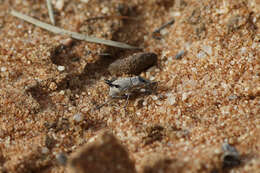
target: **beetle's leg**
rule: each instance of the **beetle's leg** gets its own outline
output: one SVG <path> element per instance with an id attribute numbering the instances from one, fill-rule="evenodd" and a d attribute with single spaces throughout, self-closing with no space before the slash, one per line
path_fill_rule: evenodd
<path id="1" fill-rule="evenodd" d="M 109 103 L 113 98 L 110 98 L 102 104 L 97 106 L 96 109 L 100 109 L 101 108 L 105 105 Z"/>
<path id="2" fill-rule="evenodd" d="M 131 94 L 127 94 L 126 102 L 124 106 L 124 109 L 126 109 L 126 107 L 128 104 L 129 99 L 130 95 Z"/>
<path id="3" fill-rule="evenodd" d="M 134 86 L 133 85 L 132 79 L 130 77 L 131 86 L 130 87 Z"/>

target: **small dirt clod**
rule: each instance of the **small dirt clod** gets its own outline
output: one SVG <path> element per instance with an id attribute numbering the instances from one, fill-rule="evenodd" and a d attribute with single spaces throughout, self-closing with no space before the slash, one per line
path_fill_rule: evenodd
<path id="1" fill-rule="evenodd" d="M 132 74 L 138 75 L 139 74 L 150 67 L 156 64 L 157 60 L 157 56 L 155 53 L 143 52 L 141 53 L 136 53 L 123 59 L 120 59 L 114 62 L 108 67 L 108 71 L 113 75 Z"/>

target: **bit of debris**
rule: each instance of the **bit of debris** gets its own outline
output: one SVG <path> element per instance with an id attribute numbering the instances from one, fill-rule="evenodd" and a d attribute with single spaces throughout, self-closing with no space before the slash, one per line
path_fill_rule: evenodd
<path id="1" fill-rule="evenodd" d="M 226 142 L 222 145 L 223 154 L 222 157 L 222 168 L 231 168 L 235 166 L 238 166 L 239 165 L 241 161 L 240 160 L 240 155 L 236 148 L 230 145 Z"/>
<path id="2" fill-rule="evenodd" d="M 68 160 L 66 155 L 64 153 L 60 153 L 56 155 L 56 159 L 60 165 L 65 166 L 66 166 L 67 162 L 67 160 Z"/>
<path id="3" fill-rule="evenodd" d="M 60 43 L 66 47 L 71 47 L 73 45 L 74 41 L 72 38 L 66 38 L 68 39 L 61 40 Z"/>
<path id="4" fill-rule="evenodd" d="M 45 145 L 48 149 L 52 149 L 54 146 L 56 142 L 54 138 L 52 136 L 48 135 L 46 135 L 45 138 Z"/>
<path id="5" fill-rule="evenodd" d="M 58 70 L 62 72 L 63 71 L 65 70 L 65 67 L 60 65 L 57 67 Z"/>
<path id="6" fill-rule="evenodd" d="M 80 2 L 84 3 L 88 3 L 90 1 L 88 0 L 80 0 Z"/>
<path id="7" fill-rule="evenodd" d="M 143 78 L 139 76 L 136 76 L 134 77 L 121 78 L 114 80 L 108 80 L 104 81 L 110 86 L 109 96 L 110 98 L 103 104 L 97 107 L 97 109 L 101 108 L 102 107 L 113 99 L 126 99 L 126 102 L 125 107 L 127 106 L 129 98 L 134 95 L 139 94 L 141 93 L 141 89 L 145 89 L 145 92 L 149 92 L 149 94 L 155 85 L 156 83 Z"/>
<path id="8" fill-rule="evenodd" d="M 158 141 L 162 140 L 164 134 L 163 133 L 164 127 L 163 127 L 159 125 L 154 125 L 156 126 L 149 127 L 146 129 L 147 133 L 147 135 L 144 139 L 144 145 L 148 145 L 156 141 Z"/>
<path id="9" fill-rule="evenodd" d="M 26 21 L 39 27 L 47 30 L 56 34 L 67 35 L 68 35 L 73 38 L 78 40 L 82 40 L 94 43 L 104 44 L 105 45 L 115 47 L 126 49 L 139 49 L 140 51 L 140 48 L 136 47 L 123 43 L 110 40 L 101 39 L 99 38 L 91 37 L 75 32 L 70 31 L 45 23 L 33 18 L 23 14 L 13 10 L 11 11 L 11 15 L 12 15 Z"/>
<path id="10" fill-rule="evenodd" d="M 175 57 L 177 59 L 182 59 L 183 56 L 185 52 L 186 51 L 183 50 L 179 51 Z"/>
<path id="11" fill-rule="evenodd" d="M 173 24 L 174 24 L 175 20 L 176 19 L 173 19 L 168 22 L 164 24 L 160 27 L 157 29 L 153 31 L 152 36 L 154 38 L 160 40 L 161 39 L 160 34 L 161 30 L 162 30 L 167 27 Z"/>
<path id="12" fill-rule="evenodd" d="M 198 39 L 205 38 L 206 34 L 206 27 L 205 23 L 200 23 L 196 25 L 195 24 L 194 28 L 196 36 Z"/>
<path id="13" fill-rule="evenodd" d="M 42 154 L 47 154 L 49 151 L 50 150 L 46 147 L 43 147 L 41 150 Z"/>
<path id="14" fill-rule="evenodd" d="M 188 22 L 189 23 L 193 25 L 195 25 L 199 23 L 200 23 L 201 17 L 201 12 L 200 8 L 195 8 L 194 10 L 193 8 L 192 14 L 189 16 L 187 20 Z"/>
<path id="15" fill-rule="evenodd" d="M 76 122 L 81 122 L 83 119 L 83 117 L 81 113 L 78 113 L 73 116 L 73 120 Z"/>
<path id="16" fill-rule="evenodd" d="M 48 11 L 51 23 L 54 25 L 55 25 L 55 21 L 54 14 L 52 6 L 51 0 L 46 0 Z"/>
<path id="17" fill-rule="evenodd" d="M 55 8 L 59 10 L 60 12 L 64 7 L 64 0 L 57 0 L 55 3 Z"/>
<path id="18" fill-rule="evenodd" d="M 243 18 L 245 17 L 238 15 L 234 15 L 236 16 L 231 16 L 228 20 L 226 25 L 227 29 L 228 34 L 229 33 L 238 29 L 246 22 L 246 18 Z"/>
<path id="19" fill-rule="evenodd" d="M 72 154 L 68 161 L 68 172 L 81 173 L 93 172 L 98 173 L 114 173 L 118 172 L 123 173 L 134 173 L 136 172 L 134 164 L 129 158 L 127 150 L 120 143 L 113 134 L 107 131 L 104 131 L 96 136 L 93 142 L 90 142 L 84 146 L 78 151 Z"/>
<path id="20" fill-rule="evenodd" d="M 157 56 L 155 53 L 143 52 L 141 53 L 136 53 L 126 58 L 117 60 L 111 64 L 110 65 L 108 68 L 109 72 L 113 75 L 132 74 L 138 75 L 139 74 L 150 67 L 156 64 L 157 62 Z"/>

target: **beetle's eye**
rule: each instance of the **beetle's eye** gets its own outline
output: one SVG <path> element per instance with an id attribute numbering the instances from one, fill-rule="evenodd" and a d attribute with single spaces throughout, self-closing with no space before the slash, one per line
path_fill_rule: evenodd
<path id="1" fill-rule="evenodd" d="M 120 86 L 116 84 L 113 84 L 112 81 L 108 80 L 105 80 L 105 83 L 111 87 L 120 88 Z"/>
<path id="2" fill-rule="evenodd" d="M 119 85 L 113 84 L 113 87 L 120 88 L 120 86 Z"/>
<path id="3" fill-rule="evenodd" d="M 112 82 L 109 80 L 105 80 L 105 83 L 111 87 L 112 86 Z"/>
<path id="4" fill-rule="evenodd" d="M 144 83 L 147 83 L 147 81 L 142 78 L 143 77 L 138 76 L 138 80 Z"/>

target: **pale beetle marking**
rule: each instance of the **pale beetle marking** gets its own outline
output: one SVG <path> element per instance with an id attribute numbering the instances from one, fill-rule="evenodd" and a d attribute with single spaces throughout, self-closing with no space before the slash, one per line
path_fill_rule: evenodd
<path id="1" fill-rule="evenodd" d="M 105 80 L 105 82 L 110 88 L 109 94 L 109 98 L 106 102 L 96 108 L 98 109 L 102 107 L 109 102 L 114 99 L 126 99 L 126 103 L 124 107 L 126 107 L 128 103 L 129 97 L 135 92 L 141 92 L 141 90 L 146 88 L 151 89 L 154 84 L 155 86 L 156 82 L 149 81 L 148 79 L 143 78 L 139 76 L 137 76 L 133 77 L 121 78 L 114 80 Z"/>

